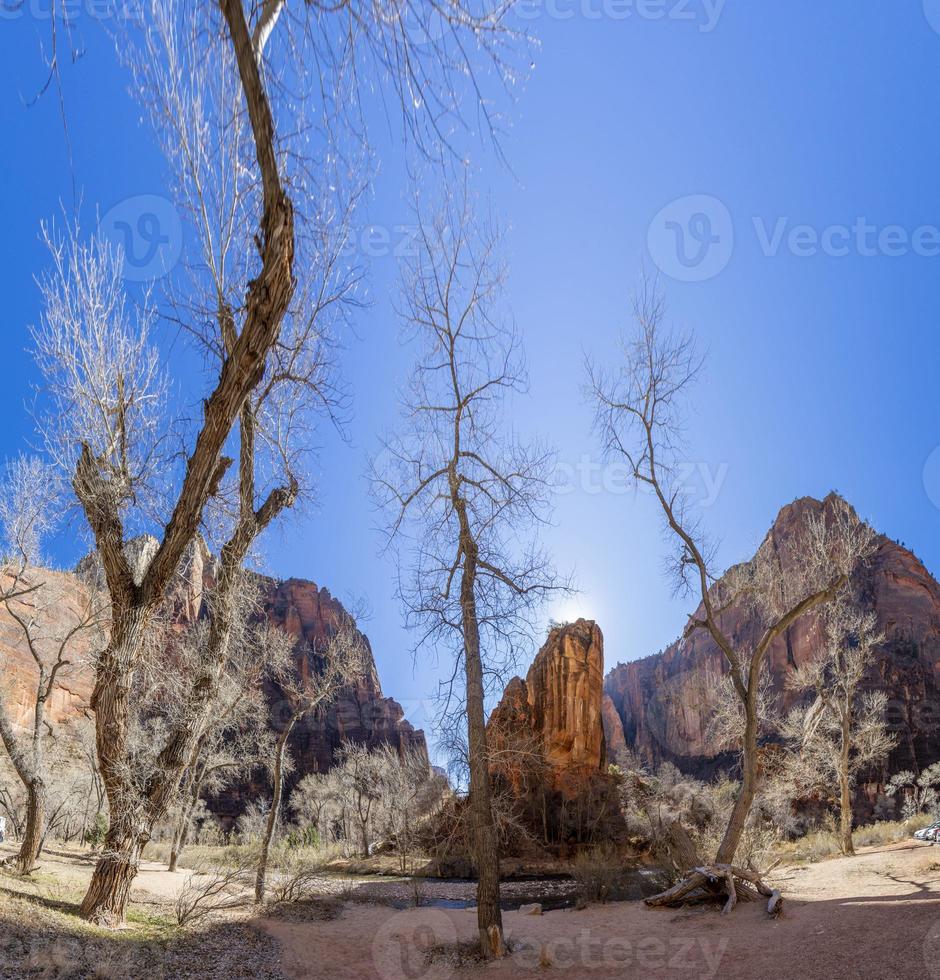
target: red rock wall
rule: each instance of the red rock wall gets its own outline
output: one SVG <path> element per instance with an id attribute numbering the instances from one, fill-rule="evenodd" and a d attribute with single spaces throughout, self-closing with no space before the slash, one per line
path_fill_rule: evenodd
<path id="1" fill-rule="evenodd" d="M 872 607 L 887 638 L 880 648 L 868 685 L 885 691 L 890 699 L 889 719 L 901 742 L 886 766 L 888 773 L 906 768 L 920 769 L 940 758 L 940 586 L 911 551 L 885 537 L 879 537 L 877 553 L 856 583 L 866 605 Z M 725 672 L 724 659 L 709 636 L 699 630 L 688 639 L 676 641 L 662 653 L 613 668 L 606 678 L 605 689 L 621 721 L 626 743 L 651 765 L 670 760 L 685 770 L 706 776 L 727 762 L 706 739 L 707 708 L 703 696 L 703 678 Z M 786 707 L 794 695 L 786 690 L 786 677 L 795 667 L 817 655 L 821 636 L 814 616 L 806 616 L 774 643 L 769 653 L 772 682 Z M 782 509 L 770 532 L 785 563 L 800 546 L 800 530 L 807 514 L 819 511 L 826 504 L 806 497 Z M 728 622 L 729 633 L 743 635 L 754 627 L 746 617 L 732 610 Z"/>
<path id="2" fill-rule="evenodd" d="M 413 748 L 427 754 L 425 735 L 405 720 L 403 710 L 396 700 L 384 697 L 368 640 L 364 638 L 369 654 L 364 672 L 324 711 L 299 723 L 291 737 L 291 748 L 296 764 L 293 778 L 328 769 L 340 744 L 345 740 L 374 747 L 387 742 L 402 751 Z M 309 673 L 313 665 L 313 647 L 322 645 L 344 612 L 340 603 L 313 583 L 297 579 L 282 581 L 264 578 L 265 610 L 270 620 L 297 637 L 296 654 L 302 674 Z M 36 668 L 14 622 L 0 605 L 0 695 L 6 698 L 19 722 L 28 723 Z M 203 592 L 212 575 L 212 558 L 199 543 L 184 559 L 170 598 L 176 615 L 183 623 L 203 614 Z M 49 710 L 54 721 L 63 721 L 87 710 L 94 678 L 86 662 L 64 673 Z M 44 579 L 52 578 L 63 593 L 59 608 L 64 622 L 71 607 L 83 599 L 86 590 L 76 574 L 43 572 Z M 244 790 L 218 803 L 221 810 L 231 816 L 239 811 Z M 132 557 L 147 556 L 149 539 L 139 539 L 131 546 Z M 277 704 L 281 694 L 273 687 L 268 692 L 274 720 L 278 717 Z M 89 574 L 88 559 L 83 564 L 83 574 Z"/>
<path id="3" fill-rule="evenodd" d="M 552 773 L 552 782 L 556 787 L 577 785 L 579 778 L 605 771 L 607 754 L 602 717 L 603 683 L 603 635 L 595 623 L 581 620 L 553 630 L 529 670 L 526 679 L 514 678 L 509 684 L 500 703 L 491 715 L 488 730 L 496 748 L 514 736 L 523 743 L 528 735 Z"/>

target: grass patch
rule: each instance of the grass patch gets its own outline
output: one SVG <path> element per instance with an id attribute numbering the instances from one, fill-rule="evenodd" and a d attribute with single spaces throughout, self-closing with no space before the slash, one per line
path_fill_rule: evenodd
<path id="1" fill-rule="evenodd" d="M 807 864 L 842 856 L 838 835 L 830 830 L 820 830 L 808 834 L 798 840 L 781 844 L 775 849 L 775 855 L 786 864 Z M 856 828 L 852 834 L 855 848 L 887 845 L 907 839 L 916 831 L 930 824 L 933 818 L 924 813 L 903 821 L 882 821 Z"/>

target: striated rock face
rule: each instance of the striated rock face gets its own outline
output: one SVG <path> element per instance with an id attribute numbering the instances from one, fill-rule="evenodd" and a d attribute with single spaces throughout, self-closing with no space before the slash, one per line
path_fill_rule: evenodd
<path id="1" fill-rule="evenodd" d="M 373 748 L 386 743 L 403 752 L 411 748 L 427 754 L 425 735 L 405 720 L 403 708 L 394 700 L 384 696 L 368 640 L 363 638 L 369 652 L 363 672 L 327 709 L 298 723 L 289 744 L 296 763 L 293 778 L 330 768 L 338 745 L 347 740 Z M 315 648 L 322 645 L 345 613 L 340 603 L 313 583 L 298 579 L 283 581 L 261 578 L 265 612 L 270 621 L 297 637 L 295 652 L 302 675 L 310 674 L 314 666 Z M 18 722 L 27 723 L 35 684 L 35 666 L 14 623 L 0 605 L 0 696 L 6 697 Z M 169 595 L 175 618 L 181 623 L 191 622 L 205 614 L 204 593 L 215 573 L 214 560 L 200 539 L 187 550 Z M 60 674 L 61 683 L 50 704 L 50 717 L 57 723 L 87 712 L 94 679 L 86 661 Z M 43 580 L 53 582 L 60 596 L 53 608 L 64 624 L 72 614 L 72 609 L 87 598 L 87 581 L 103 584 L 99 563 L 93 556 L 82 560 L 74 574 L 42 571 Z M 139 582 L 156 550 L 156 540 L 145 535 L 128 543 L 127 552 L 136 578 Z M 226 815 L 237 815 L 242 807 L 238 792 L 218 803 Z M 276 720 L 280 693 L 273 687 L 268 692 L 273 716 Z"/>
<path id="2" fill-rule="evenodd" d="M 346 740 L 374 748 L 386 743 L 404 752 L 412 748 L 427 753 L 424 733 L 405 720 L 402 706 L 393 699 L 384 697 L 368 638 L 362 637 L 368 653 L 362 674 L 325 711 L 303 719 L 292 735 L 291 750 L 301 772 L 324 771 L 331 766 L 336 749 Z M 306 676 L 314 667 L 315 649 L 326 641 L 345 614 L 343 607 L 328 591 L 304 580 L 290 579 L 285 581 L 265 580 L 265 610 L 270 620 L 297 638 L 296 652 L 302 675 Z"/>
<path id="3" fill-rule="evenodd" d="M 31 727 L 38 675 L 36 665 L 27 648 L 22 631 L 12 618 L 4 605 L 0 603 L 0 697 L 4 697 L 14 723 Z M 46 584 L 42 600 L 45 609 L 43 614 L 50 635 L 64 635 L 83 619 L 87 594 L 85 587 L 74 575 L 38 569 L 25 572 L 24 581 L 29 585 Z M 92 654 L 89 643 L 78 637 L 70 647 L 72 664 L 58 673 L 56 687 L 46 707 L 47 717 L 53 724 L 69 721 L 87 712 L 92 690 L 91 672 L 83 662 Z M 23 611 L 34 601 L 27 596 Z"/>
<path id="4" fill-rule="evenodd" d="M 600 629 L 594 622 L 580 621 L 554 629 L 535 659 L 524 681 L 517 677 L 510 682 L 500 703 L 491 715 L 488 730 L 495 751 L 512 742 L 531 744 L 531 750 L 539 753 L 549 773 L 548 778 L 555 788 L 575 787 L 581 779 L 606 770 L 607 754 L 602 717 L 603 682 L 603 637 Z"/>
<path id="5" fill-rule="evenodd" d="M 605 693 L 602 699 L 602 720 L 608 758 L 612 761 L 616 759 L 619 753 L 627 747 L 623 726 L 616 706 L 610 696 Z"/>
<path id="6" fill-rule="evenodd" d="M 910 550 L 881 535 L 874 558 L 855 583 L 862 602 L 875 611 L 884 638 L 868 683 L 871 688 L 884 690 L 890 700 L 888 719 L 900 740 L 885 770 L 920 769 L 940 758 L 940 586 Z M 605 689 L 620 720 L 627 745 L 652 766 L 670 760 L 685 770 L 705 777 L 727 762 L 706 737 L 707 707 L 703 696 L 704 680 L 725 672 L 725 662 L 712 639 L 701 630 L 677 641 L 660 654 L 613 668 L 606 678 Z M 802 618 L 770 648 L 770 678 L 784 708 L 792 702 L 794 695 L 786 689 L 786 678 L 796 667 L 817 655 L 822 637 L 815 615 Z M 799 550 L 807 516 L 832 504 L 832 496 L 823 501 L 803 497 L 781 510 L 769 533 L 785 564 Z M 743 636 L 753 627 L 744 614 L 732 608 L 725 623 L 731 635 Z"/>

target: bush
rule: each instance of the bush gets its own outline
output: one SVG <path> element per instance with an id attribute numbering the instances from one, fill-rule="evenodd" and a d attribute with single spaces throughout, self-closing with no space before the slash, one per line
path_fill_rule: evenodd
<path id="1" fill-rule="evenodd" d="M 809 833 L 798 840 L 777 847 L 776 854 L 787 863 L 813 863 L 830 858 L 841 856 L 841 848 L 838 835 L 830 827 Z M 881 846 L 903 840 L 932 821 L 928 814 L 919 814 L 907 820 L 895 821 L 882 821 L 856 828 L 853 833 L 853 840 L 856 847 Z"/>
<path id="2" fill-rule="evenodd" d="M 92 826 L 85 831 L 85 842 L 94 848 L 102 848 L 109 826 L 107 817 L 99 811 L 95 816 Z"/>
<path id="3" fill-rule="evenodd" d="M 316 827 L 312 826 L 298 827 L 300 826 L 292 826 L 288 831 L 285 839 L 289 848 L 312 848 L 316 849 L 320 847 L 320 836 Z"/>
<path id="4" fill-rule="evenodd" d="M 578 886 L 578 897 L 585 903 L 604 902 L 612 895 L 622 873 L 621 859 L 616 849 L 608 845 L 602 845 L 591 850 L 579 853 L 573 862 L 571 874 Z"/>

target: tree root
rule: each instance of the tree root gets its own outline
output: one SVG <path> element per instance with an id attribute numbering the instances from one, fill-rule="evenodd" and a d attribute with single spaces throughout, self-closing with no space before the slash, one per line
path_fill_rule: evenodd
<path id="1" fill-rule="evenodd" d="M 693 868 L 687 876 L 668 890 L 646 899 L 646 904 L 651 907 L 675 907 L 685 903 L 724 899 L 723 914 L 730 913 L 739 901 L 752 901 L 767 898 L 767 915 L 778 916 L 782 910 L 783 898 L 779 890 L 772 889 L 764 883 L 757 872 L 727 864 L 715 864 Z"/>

